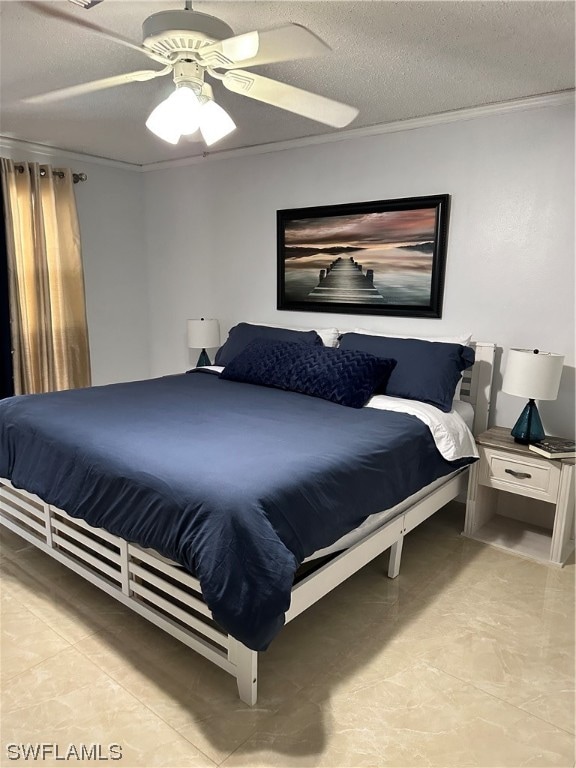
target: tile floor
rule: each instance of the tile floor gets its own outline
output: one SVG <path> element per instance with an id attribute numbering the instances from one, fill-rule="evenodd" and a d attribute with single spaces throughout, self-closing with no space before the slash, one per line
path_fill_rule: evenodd
<path id="1" fill-rule="evenodd" d="M 121 768 L 212 766 L 307 766 L 401 768 L 491 766 L 497 768 L 574 766 L 574 559 L 562 570 L 538 564 L 460 537 L 464 507 L 452 503 L 409 536 L 405 542 L 400 576 L 395 581 L 385 577 L 387 556 L 380 557 L 283 630 L 267 652 L 261 655 L 259 702 L 252 710 L 237 699 L 234 680 L 13 534 L 2 529 L 1 765 L 95 765 L 94 760 L 61 760 L 69 746 L 102 744 L 100 756 L 118 756 L 108 745 L 121 745 Z M 9 744 L 57 744 L 59 759 L 27 760 Z"/>

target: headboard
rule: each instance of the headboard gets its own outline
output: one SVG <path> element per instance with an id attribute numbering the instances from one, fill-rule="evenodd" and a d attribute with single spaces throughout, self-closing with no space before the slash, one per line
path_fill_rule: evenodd
<path id="1" fill-rule="evenodd" d="M 475 350 L 475 364 L 463 373 L 460 395 L 460 399 L 472 404 L 475 413 L 473 425 L 473 432 L 475 437 L 487 429 L 491 403 L 491 397 L 495 352 L 496 347 L 495 343 L 479 342 L 471 342 L 470 344 Z"/>

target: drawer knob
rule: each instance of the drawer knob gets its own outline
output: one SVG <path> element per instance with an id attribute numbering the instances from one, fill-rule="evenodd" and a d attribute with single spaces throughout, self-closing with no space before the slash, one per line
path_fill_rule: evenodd
<path id="1" fill-rule="evenodd" d="M 508 468 L 504 470 L 506 474 L 507 473 L 518 479 L 528 479 L 532 477 L 533 476 L 529 473 L 523 472 L 519 472 Z"/>

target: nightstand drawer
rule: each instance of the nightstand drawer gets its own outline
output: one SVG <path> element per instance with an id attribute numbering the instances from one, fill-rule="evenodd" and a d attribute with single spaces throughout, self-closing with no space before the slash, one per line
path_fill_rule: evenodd
<path id="1" fill-rule="evenodd" d="M 548 461 L 542 461 L 538 459 L 528 459 L 521 455 L 515 456 L 508 452 L 504 452 L 489 448 L 481 448 L 481 461 L 479 482 L 485 485 L 555 503 L 557 499 L 560 475 L 560 468 Z"/>

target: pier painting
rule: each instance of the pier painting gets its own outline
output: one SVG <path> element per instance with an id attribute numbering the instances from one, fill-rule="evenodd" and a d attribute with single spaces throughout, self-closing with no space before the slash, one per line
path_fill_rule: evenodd
<path id="1" fill-rule="evenodd" d="M 278 309 L 430 317 L 441 317 L 441 311 L 446 245 L 449 195 L 278 211 Z"/>

